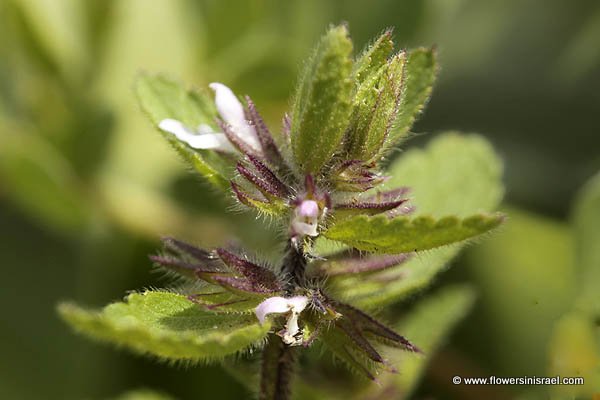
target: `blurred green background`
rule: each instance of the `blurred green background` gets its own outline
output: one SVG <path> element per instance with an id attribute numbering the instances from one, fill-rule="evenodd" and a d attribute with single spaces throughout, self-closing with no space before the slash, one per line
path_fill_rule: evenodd
<path id="1" fill-rule="evenodd" d="M 0 0 L 0 252 L 4 272 L 0 290 L 0 399 L 107 399 L 139 387 L 158 389 L 179 398 L 241 398 L 247 393 L 218 367 L 172 368 L 78 338 L 57 317 L 53 308 L 59 300 L 73 299 L 96 307 L 120 298 L 130 289 L 168 285 L 159 274 L 152 273 L 147 256 L 158 248 L 158 236 L 168 234 L 209 246 L 234 236 L 265 252 L 274 239 L 248 215 L 224 214 L 230 205 L 189 172 L 139 112 L 131 87 L 138 71 L 162 72 L 197 87 L 218 80 L 253 98 L 273 126 L 278 127 L 294 85 L 295 76 L 312 45 L 329 24 L 347 20 L 357 49 L 391 25 L 399 47 L 438 45 L 442 69 L 428 109 L 413 131 L 430 134 L 446 128 L 485 134 L 505 160 L 506 205 L 510 220 L 501 233 L 470 249 L 435 284 L 441 286 L 450 281 L 470 282 L 479 293 L 475 309 L 432 362 L 416 398 L 545 398 L 538 387 L 478 387 L 479 393 L 449 384 L 454 374 L 489 376 L 548 375 L 553 371 L 552 356 L 565 343 L 558 338 L 572 338 L 569 322 L 558 319 L 571 309 L 579 290 L 570 212 L 576 192 L 600 167 L 600 141 L 598 118 L 600 99 L 600 3 L 596 0 L 563 1 L 557 0 L 410 0 L 346 1 L 304 0 L 205 1 L 179 0 Z M 423 145 L 432 135 L 418 135 L 405 146 Z M 562 335 L 551 333 L 560 320 Z M 595 341 L 600 338 L 596 320 Z"/>

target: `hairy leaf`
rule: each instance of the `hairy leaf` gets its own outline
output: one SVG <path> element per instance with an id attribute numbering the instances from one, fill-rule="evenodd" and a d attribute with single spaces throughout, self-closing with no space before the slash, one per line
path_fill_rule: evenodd
<path id="1" fill-rule="evenodd" d="M 394 146 L 405 137 L 414 122 L 425 106 L 431 94 L 433 85 L 436 77 L 438 68 L 436 50 L 432 49 L 419 48 L 409 51 L 405 74 L 406 79 L 403 97 L 400 104 L 400 109 L 393 128 L 387 137 L 384 148 L 384 152 Z"/>
<path id="2" fill-rule="evenodd" d="M 344 363 L 347 368 L 353 372 L 370 380 L 376 381 L 375 373 L 377 369 L 378 363 L 373 362 L 363 351 L 359 351 L 354 341 L 349 336 L 345 334 L 339 329 L 332 328 L 327 330 L 319 336 L 319 340 L 323 343 L 326 348 L 333 353 L 335 357 Z"/>
<path id="3" fill-rule="evenodd" d="M 155 76 L 143 74 L 136 79 L 135 90 L 140 106 L 148 115 L 155 127 L 164 119 L 169 118 L 178 120 L 190 127 L 194 128 L 201 124 L 206 124 L 214 127 L 214 121 L 217 114 L 213 103 L 207 95 L 201 92 L 187 90 L 177 83 L 162 76 Z M 165 138 L 191 167 L 211 183 L 219 188 L 224 189 L 229 186 L 226 177 L 226 163 L 219 155 L 212 151 L 194 150 L 178 140 L 173 135 L 160 131 Z"/>
<path id="4" fill-rule="evenodd" d="M 411 253 L 387 255 L 363 255 L 358 252 L 349 252 L 345 251 L 334 255 L 330 256 L 325 260 L 319 260 L 312 263 L 311 266 L 316 274 L 321 275 L 329 276 L 349 274 L 352 275 L 364 273 L 371 273 L 381 271 L 398 265 L 410 259 Z"/>
<path id="5" fill-rule="evenodd" d="M 359 88 L 354 98 L 351 118 L 347 133 L 347 141 L 346 146 L 348 159 L 370 160 L 380 151 L 397 115 L 404 85 L 405 67 L 407 58 L 405 53 L 401 52 L 392 59 L 376 73 L 369 77 Z"/>
<path id="6" fill-rule="evenodd" d="M 253 314 L 255 309 L 263 299 L 249 296 L 245 297 L 237 295 L 228 291 L 208 291 L 208 290 L 192 294 L 188 296 L 190 300 L 209 311 L 228 313 L 246 313 Z"/>
<path id="7" fill-rule="evenodd" d="M 357 85 L 365 81 L 369 77 L 385 65 L 394 48 L 394 44 L 392 40 L 392 30 L 388 29 L 374 42 L 362 52 L 360 56 L 356 60 L 354 64 L 354 75 Z"/>
<path id="8" fill-rule="evenodd" d="M 494 210 L 499 204 L 504 192 L 502 181 L 502 162 L 490 143 L 484 137 L 474 134 L 463 134 L 451 131 L 439 135 L 429 142 L 425 149 L 410 149 L 390 165 L 386 174 L 392 176 L 386 184 L 387 188 L 407 187 L 411 189 L 411 198 L 418 214 L 427 214 L 436 217 L 447 215 L 455 215 L 463 217 L 479 212 L 488 212 Z"/>
<path id="9" fill-rule="evenodd" d="M 352 68 L 351 54 L 352 50 L 352 43 L 349 38 L 347 28 L 342 25 L 331 29 L 324 35 L 306 66 L 300 80 L 295 98 L 292 115 L 291 139 L 293 152 L 297 167 L 304 173 L 317 173 L 325 163 L 330 160 L 339 145 L 345 130 L 350 109 L 350 101 L 353 85 L 351 78 Z"/>
<path id="10" fill-rule="evenodd" d="M 124 346 L 138 353 L 153 355 L 162 359 L 187 361 L 192 362 L 215 359 L 243 350 L 263 340 L 271 326 L 267 322 L 261 326 L 254 315 L 226 314 L 207 312 L 183 296 L 172 293 L 160 292 L 146 292 L 128 295 L 126 302 L 113 303 L 98 311 L 84 309 L 74 304 L 64 303 L 59 306 L 59 313 L 75 330 L 96 339 Z"/>
<path id="11" fill-rule="evenodd" d="M 330 292 L 337 297 L 367 310 L 379 307 L 404 298 L 430 284 L 435 275 L 440 272 L 446 263 L 458 254 L 461 245 L 451 245 L 445 247 L 420 253 L 395 268 L 390 268 L 382 272 L 372 274 L 367 277 L 344 275 L 330 277 L 328 281 Z"/>
<path id="12" fill-rule="evenodd" d="M 489 143 L 484 139 L 476 135 L 462 135 L 451 132 L 436 137 L 425 149 L 413 149 L 403 154 L 401 158 L 390 166 L 389 171 L 391 178 L 386 185 L 390 188 L 406 186 L 411 188 L 412 201 L 418 212 L 430 214 L 436 217 L 452 214 L 462 217 L 478 212 L 493 210 L 500 202 L 503 192 L 503 186 L 501 182 L 502 164 Z M 426 251 L 418 254 L 399 266 L 358 279 L 348 275 L 330 277 L 328 283 L 331 293 L 346 301 L 363 308 L 367 309 L 398 301 L 429 284 L 432 280 L 459 251 L 461 245 L 451 245 L 446 247 Z"/>
<path id="13" fill-rule="evenodd" d="M 357 249 L 378 253 L 384 253 L 391 254 L 427 250 L 469 239 L 487 232 L 500 224 L 504 218 L 501 214 L 478 214 L 463 219 L 453 216 L 444 217 L 440 219 L 424 216 L 414 218 L 404 217 L 398 217 L 391 219 L 384 215 L 371 217 L 360 215 L 340 221 L 324 232 L 324 235 L 330 239 L 340 241 Z"/>

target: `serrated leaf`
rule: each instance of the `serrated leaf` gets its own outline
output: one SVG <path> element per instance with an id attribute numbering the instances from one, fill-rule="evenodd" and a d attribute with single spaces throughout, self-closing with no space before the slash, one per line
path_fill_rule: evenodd
<path id="1" fill-rule="evenodd" d="M 391 29 L 388 29 L 374 42 L 362 52 L 360 56 L 356 60 L 354 64 L 354 78 L 357 85 L 363 82 L 374 73 L 378 71 L 381 67 L 385 65 L 394 48 L 394 44 L 392 40 L 392 33 Z"/>
<path id="2" fill-rule="evenodd" d="M 136 79 L 135 90 L 140 105 L 150 118 L 155 127 L 164 119 L 169 118 L 177 120 L 190 127 L 196 127 L 201 124 L 206 124 L 214 127 L 214 122 L 217 114 L 214 105 L 208 96 L 202 92 L 187 90 L 176 82 L 162 76 L 156 76 L 143 74 Z M 160 131 L 163 136 L 191 167 L 211 183 L 219 188 L 224 189 L 228 188 L 227 172 L 227 163 L 217 153 L 207 150 L 195 150 L 176 139 L 173 135 Z"/>
<path id="3" fill-rule="evenodd" d="M 437 135 L 424 149 L 412 149 L 408 151 L 391 164 L 385 175 L 392 176 L 386 184 L 387 188 L 410 187 L 412 203 L 416 208 L 416 213 L 439 217 L 445 215 L 455 215 L 463 217 L 479 212 L 493 211 L 499 204 L 504 192 L 502 181 L 503 163 L 490 143 L 482 136 L 475 134 L 467 134 L 451 131 Z"/>
<path id="4" fill-rule="evenodd" d="M 435 49 L 418 48 L 409 51 L 405 74 L 406 78 L 404 91 L 400 106 L 399 113 L 392 129 L 386 140 L 383 152 L 391 148 L 404 138 L 415 121 L 425 106 L 431 94 L 434 82 L 438 71 L 437 56 Z"/>
<path id="5" fill-rule="evenodd" d="M 370 76 L 358 89 L 354 99 L 350 125 L 348 129 L 346 146 L 348 159 L 371 160 L 380 150 L 397 115 L 404 85 L 404 70 L 406 62 L 406 54 L 402 52 L 395 56 L 384 66 Z"/>
<path id="6" fill-rule="evenodd" d="M 296 94 L 292 111 L 291 143 L 296 165 L 304 173 L 317 173 L 325 163 L 330 160 L 340 143 L 345 130 L 350 109 L 350 99 L 353 87 L 353 83 L 351 79 L 352 69 L 352 62 L 351 58 L 352 44 L 348 36 L 347 27 L 339 26 L 331 29 L 324 35 L 304 69 Z"/>
<path id="7" fill-rule="evenodd" d="M 218 359 L 230 354 L 243 350 L 263 340 L 271 326 L 267 322 L 261 326 L 254 315 L 220 314 L 205 311 L 182 295 L 164 292 L 146 292 L 128 295 L 126 302 L 113 303 L 98 311 L 87 310 L 71 303 L 62 303 L 58 309 L 60 315 L 76 330 L 93 338 L 126 347 L 138 353 L 152 355 L 163 359 L 196 362 L 204 360 Z"/>
<path id="8" fill-rule="evenodd" d="M 385 353 L 391 364 L 401 368 L 401 374 L 387 376 L 380 391 L 384 392 L 386 387 L 391 387 L 408 398 L 416 388 L 423 373 L 438 349 L 448 337 L 450 332 L 467 314 L 473 305 L 475 298 L 475 293 L 471 288 L 464 286 L 455 286 L 445 288 L 422 300 L 408 316 L 394 326 L 396 330 L 407 336 L 423 350 L 423 354 L 416 354 L 394 349 L 388 349 Z"/>
<path id="9" fill-rule="evenodd" d="M 577 262 L 580 274 L 579 279 L 581 289 L 581 296 L 577 303 L 583 308 L 586 309 L 596 315 L 600 315 L 600 197 L 600 174 L 598 174 L 586 184 L 577 197 L 573 213 L 575 241 Z"/>
<path id="10" fill-rule="evenodd" d="M 407 186 L 411 188 L 412 200 L 418 211 L 438 217 L 443 215 L 454 214 L 461 217 L 477 212 L 490 211 L 496 208 L 503 194 L 502 175 L 502 163 L 486 140 L 476 135 L 462 135 L 451 132 L 436 137 L 425 149 L 411 149 L 390 166 L 388 173 L 391 177 L 387 184 L 388 188 Z M 357 306 L 367 309 L 398 301 L 428 285 L 431 281 L 460 250 L 461 245 L 453 245 L 423 252 L 397 267 L 359 279 L 353 277 L 343 276 L 329 277 L 328 284 L 333 295 Z M 330 247 L 336 242 L 328 241 Z"/>
<path id="11" fill-rule="evenodd" d="M 453 216 L 447 216 L 440 219 L 424 216 L 414 218 L 404 217 L 398 217 L 391 219 L 385 215 L 370 217 L 362 215 L 346 219 L 337 223 L 323 233 L 329 239 L 341 241 L 356 249 L 378 253 L 392 254 L 426 250 L 463 241 L 485 233 L 495 228 L 501 224 L 504 218 L 501 214 L 478 214 L 463 219 Z"/>

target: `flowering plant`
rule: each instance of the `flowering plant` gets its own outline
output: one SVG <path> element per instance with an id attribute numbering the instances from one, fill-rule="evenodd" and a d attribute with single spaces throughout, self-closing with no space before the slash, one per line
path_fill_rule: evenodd
<path id="1" fill-rule="evenodd" d="M 272 134 L 249 96 L 242 101 L 223 83 L 209 84 L 215 95 L 214 103 L 203 91 L 187 91 L 165 77 L 144 75 L 138 79 L 136 89 L 141 106 L 162 134 L 193 168 L 216 188 L 231 194 L 236 203 L 272 221 L 282 240 L 282 252 L 276 266 L 257 259 L 255 254 L 232 246 L 206 250 L 174 238 L 164 238 L 164 252 L 150 257 L 155 264 L 182 277 L 184 283 L 172 289 L 134 293 L 96 313 L 68 303 L 60 306 L 61 315 L 80 332 L 162 358 L 183 361 L 220 360 L 229 363 L 229 356 L 243 351 L 250 359 L 257 350 L 262 351 L 260 399 L 282 399 L 289 398 L 291 378 L 302 349 L 323 346 L 352 369 L 375 381 L 380 371 L 395 372 L 398 353 L 423 353 L 418 338 L 406 337 L 372 315 L 429 283 L 465 242 L 498 227 L 504 216 L 488 212 L 496 206 L 502 194 L 499 163 L 488 144 L 481 138 L 450 133 L 439 137 L 426 152 L 409 152 L 385 170 L 386 159 L 404 138 L 428 99 L 437 71 L 435 49 L 419 49 L 395 52 L 390 30 L 385 32 L 355 59 L 346 26 L 331 27 L 316 46 L 299 80 L 290 115 L 284 116 L 281 133 Z"/>

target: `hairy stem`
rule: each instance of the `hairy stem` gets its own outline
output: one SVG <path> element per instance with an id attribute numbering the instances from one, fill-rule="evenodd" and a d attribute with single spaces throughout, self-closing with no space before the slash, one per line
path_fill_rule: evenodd
<path id="1" fill-rule="evenodd" d="M 259 399 L 264 400 L 286 400 L 290 398 L 291 391 L 290 387 L 293 374 L 293 370 L 297 359 L 297 349 L 284 344 L 280 338 L 273 334 L 268 337 L 268 342 L 263 351 L 260 391 Z M 289 241 L 286 249 L 286 253 L 281 267 L 281 271 L 286 282 L 285 289 L 286 296 L 293 296 L 296 288 L 304 285 L 305 281 L 306 259 L 302 251 L 295 246 Z"/>
<path id="2" fill-rule="evenodd" d="M 281 269 L 283 275 L 287 282 L 285 287 L 286 295 L 291 296 L 296 288 L 305 284 L 305 274 L 307 261 L 305 256 L 301 249 L 296 248 L 290 241 L 287 246 L 286 253 Z"/>
<path id="3" fill-rule="evenodd" d="M 305 276 L 306 270 L 306 258 L 303 251 L 295 246 L 289 241 L 286 249 L 286 253 L 281 267 L 281 271 L 286 281 L 285 291 L 287 296 L 292 296 L 296 288 L 300 286 L 304 286 L 306 278 Z"/>
<path id="4" fill-rule="evenodd" d="M 263 351 L 262 367 L 259 400 L 289 400 L 291 393 L 291 383 L 297 358 L 297 349 L 286 345 L 276 335 L 270 335 L 268 342 Z"/>

